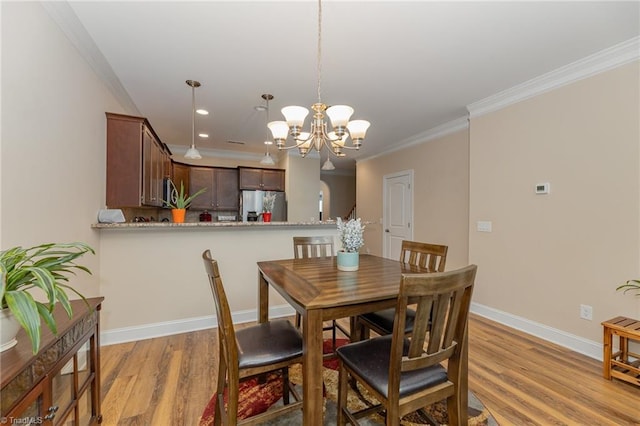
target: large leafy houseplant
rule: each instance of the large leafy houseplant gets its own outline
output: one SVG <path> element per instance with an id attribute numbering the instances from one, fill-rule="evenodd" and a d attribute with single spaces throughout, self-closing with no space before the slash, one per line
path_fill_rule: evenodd
<path id="1" fill-rule="evenodd" d="M 178 190 L 173 182 L 174 181 L 170 181 L 171 188 L 170 195 L 168 200 L 164 200 L 166 204 L 169 208 L 176 209 L 185 209 L 189 207 L 194 198 L 205 192 L 207 188 L 203 188 L 196 192 L 195 194 L 189 195 L 185 193 L 184 184 L 181 180 L 180 185 L 180 190 Z"/>
<path id="2" fill-rule="evenodd" d="M 90 270 L 86 267 L 75 263 L 76 259 L 88 252 L 95 254 L 94 250 L 85 243 L 74 242 L 72 243 L 47 243 L 28 248 L 14 247 L 0 252 L 0 276 L 2 276 L 0 287 L 0 308 L 8 309 L 26 332 L 32 344 L 32 350 L 34 354 L 39 350 L 41 335 L 41 319 L 53 333 L 57 335 L 57 326 L 52 314 L 56 304 L 60 303 L 71 319 L 72 311 L 67 291 L 71 291 L 86 301 L 84 296 L 68 284 L 70 274 L 74 274 L 78 270 L 91 274 Z M 30 292 L 36 289 L 40 290 L 44 296 L 45 302 L 36 299 Z"/>

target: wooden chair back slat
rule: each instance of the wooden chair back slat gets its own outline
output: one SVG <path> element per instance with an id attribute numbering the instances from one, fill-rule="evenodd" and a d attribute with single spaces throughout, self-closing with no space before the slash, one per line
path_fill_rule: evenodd
<path id="1" fill-rule="evenodd" d="M 328 257 L 334 256 L 334 241 L 332 236 L 313 236 L 311 237 L 293 237 L 294 255 L 295 259 L 307 258 Z"/>
<path id="2" fill-rule="evenodd" d="M 430 272 L 443 272 L 445 269 L 448 246 L 404 240 L 402 242 L 400 258 L 400 262 L 422 267 L 423 268 L 428 268 Z"/>

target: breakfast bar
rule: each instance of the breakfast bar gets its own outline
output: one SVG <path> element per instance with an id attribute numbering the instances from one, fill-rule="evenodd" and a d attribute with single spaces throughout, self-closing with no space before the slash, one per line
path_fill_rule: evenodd
<path id="1" fill-rule="evenodd" d="M 305 222 L 197 222 L 178 224 L 163 222 L 153 222 L 106 224 L 95 224 L 91 227 L 100 234 L 100 268 L 101 292 L 107 302 L 103 305 L 102 318 L 103 343 L 108 344 L 212 327 L 216 325 L 213 303 L 206 275 L 202 266 L 201 253 L 208 248 L 217 260 L 227 289 L 230 306 L 236 323 L 256 321 L 258 313 L 258 295 L 255 285 L 259 261 L 291 258 L 293 254 L 292 240 L 294 236 L 338 236 L 335 222 Z M 270 316 L 280 317 L 294 314 L 293 308 L 274 290 L 270 300 Z"/>

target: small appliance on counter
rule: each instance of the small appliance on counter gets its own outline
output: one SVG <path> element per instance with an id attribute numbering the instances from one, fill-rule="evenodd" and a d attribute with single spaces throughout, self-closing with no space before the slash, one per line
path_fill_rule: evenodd
<path id="1" fill-rule="evenodd" d="M 212 215 L 206 210 L 201 213 L 200 212 L 199 218 L 200 222 L 211 222 L 212 220 Z"/>
<path id="2" fill-rule="evenodd" d="M 220 222 L 233 222 L 237 221 L 237 215 L 218 215 L 217 220 Z"/>
<path id="3" fill-rule="evenodd" d="M 246 214 L 246 221 L 253 222 L 257 222 L 259 217 L 256 211 L 248 211 Z"/>

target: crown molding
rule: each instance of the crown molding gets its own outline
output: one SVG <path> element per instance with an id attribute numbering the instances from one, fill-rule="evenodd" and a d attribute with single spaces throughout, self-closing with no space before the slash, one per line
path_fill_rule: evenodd
<path id="1" fill-rule="evenodd" d="M 356 162 L 370 160 L 382 156 L 387 155 L 393 152 L 405 149 L 409 147 L 421 144 L 468 128 L 469 124 L 468 117 L 465 115 L 433 128 L 408 138 L 401 141 L 393 147 L 379 153 L 356 160 Z"/>
<path id="2" fill-rule="evenodd" d="M 503 108 L 510 105 L 575 82 L 640 59 L 640 36 L 628 40 L 542 75 L 476 102 L 466 105 L 470 117 L 477 117 Z"/>
<path id="3" fill-rule="evenodd" d="M 64 1 L 42 1 L 40 3 L 45 10 L 79 52 L 85 60 L 101 79 L 117 100 L 129 114 L 141 116 L 140 112 L 108 62 L 74 12 L 68 2 Z"/>

